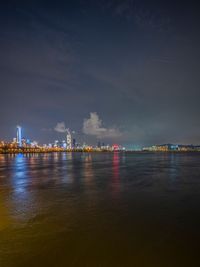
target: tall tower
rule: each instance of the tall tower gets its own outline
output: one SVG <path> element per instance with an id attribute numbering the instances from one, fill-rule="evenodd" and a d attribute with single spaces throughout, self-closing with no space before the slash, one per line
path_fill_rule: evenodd
<path id="1" fill-rule="evenodd" d="M 72 139 L 71 134 L 68 128 L 67 130 L 67 149 L 71 149 L 72 147 Z"/>
<path id="2" fill-rule="evenodd" d="M 20 148 L 22 145 L 22 130 L 21 126 L 18 125 L 17 128 L 17 143 Z"/>

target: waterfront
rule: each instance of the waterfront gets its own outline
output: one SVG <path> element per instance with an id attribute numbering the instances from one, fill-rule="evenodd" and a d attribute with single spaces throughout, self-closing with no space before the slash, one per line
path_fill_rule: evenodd
<path id="1" fill-rule="evenodd" d="M 200 231 L 199 227 L 200 223 L 200 153 L 127 153 L 123 152 L 105 153 L 59 153 L 15 155 L 0 155 L 0 267 L 47 266 L 103 266 L 144 266 L 161 267 L 184 266 L 198 266 L 198 256 Z"/>

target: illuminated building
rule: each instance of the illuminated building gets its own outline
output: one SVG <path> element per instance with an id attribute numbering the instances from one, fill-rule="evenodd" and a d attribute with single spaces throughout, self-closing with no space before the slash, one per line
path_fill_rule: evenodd
<path id="1" fill-rule="evenodd" d="M 27 144 L 26 138 L 25 140 L 23 137 L 22 141 L 22 145 L 24 148 Z"/>
<path id="2" fill-rule="evenodd" d="M 65 150 L 67 146 L 67 145 L 65 140 L 63 140 L 62 142 L 62 146 Z"/>
<path id="3" fill-rule="evenodd" d="M 17 142 L 19 147 L 23 146 L 22 145 L 22 130 L 21 126 L 17 126 Z"/>
<path id="4" fill-rule="evenodd" d="M 71 134 L 68 128 L 67 131 L 67 138 L 66 136 L 67 140 L 67 149 L 71 149 L 72 147 L 72 139 Z"/>
<path id="5" fill-rule="evenodd" d="M 200 147 L 199 146 L 189 145 L 179 145 L 169 144 L 166 144 L 162 145 L 154 145 L 150 147 L 145 147 L 144 146 L 143 151 L 160 152 L 174 152 L 179 151 L 183 152 L 200 151 Z"/>
<path id="6" fill-rule="evenodd" d="M 57 140 L 55 140 L 54 143 L 54 147 L 58 147 L 58 145 L 59 141 Z"/>
<path id="7" fill-rule="evenodd" d="M 112 149 L 114 151 L 119 151 L 120 150 L 120 146 L 117 144 L 113 144 Z"/>

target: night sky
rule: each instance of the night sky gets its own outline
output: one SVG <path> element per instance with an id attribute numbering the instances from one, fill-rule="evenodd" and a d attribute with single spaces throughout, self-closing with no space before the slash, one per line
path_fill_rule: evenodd
<path id="1" fill-rule="evenodd" d="M 199 11 L 196 1 L 102 0 L 95 1 L 74 1 L 6 1 L 1 3 L 0 14 L 0 133 L 0 139 L 9 140 L 15 136 L 15 128 L 18 123 L 22 126 L 24 136 L 42 143 L 52 142 L 56 139 L 62 140 L 65 135 L 65 127 L 74 132 L 74 136 L 80 141 L 95 143 L 100 140 L 106 143 L 118 142 L 124 145 L 146 145 L 166 143 L 200 144 L 200 72 L 200 32 Z"/>

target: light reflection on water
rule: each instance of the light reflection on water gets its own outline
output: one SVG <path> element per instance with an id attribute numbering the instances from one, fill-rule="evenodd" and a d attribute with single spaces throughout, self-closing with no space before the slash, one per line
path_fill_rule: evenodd
<path id="1" fill-rule="evenodd" d="M 200 221 L 199 211 L 200 205 L 200 154 L 196 153 L 175 154 L 165 153 L 117 153 L 60 153 L 21 155 L 0 155 L 0 263 L 0 267 L 19 266 L 136 266 L 197 266 L 198 242 L 200 235 L 199 225 Z"/>
<path id="2" fill-rule="evenodd" d="M 113 157 L 113 161 L 112 165 L 113 169 L 112 182 L 112 190 L 113 196 L 117 196 L 119 194 L 120 190 L 120 176 L 119 171 L 120 159 L 119 154 L 118 152 L 114 152 Z"/>
<path id="3" fill-rule="evenodd" d="M 18 154 L 14 159 L 14 172 L 12 176 L 12 182 L 13 188 L 17 195 L 18 193 L 20 197 L 21 194 L 28 192 L 26 190 L 26 186 L 28 177 L 27 172 L 27 164 L 22 154 Z"/>

